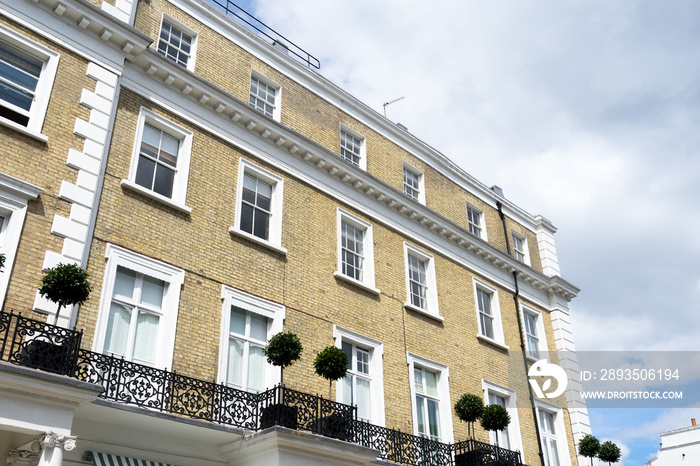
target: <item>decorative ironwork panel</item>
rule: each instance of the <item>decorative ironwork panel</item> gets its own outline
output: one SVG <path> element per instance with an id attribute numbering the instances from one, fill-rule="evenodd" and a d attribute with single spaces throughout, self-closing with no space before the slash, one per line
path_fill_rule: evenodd
<path id="1" fill-rule="evenodd" d="M 455 454 L 455 466 L 520 466 L 522 465 L 520 452 L 510 450 L 474 440 L 468 440 L 454 444 Z"/>
<path id="2" fill-rule="evenodd" d="M 215 384 L 212 383 L 180 375 L 176 373 L 171 373 L 170 376 L 168 411 L 193 418 L 212 421 L 214 416 L 216 397 L 216 391 Z"/>
<path id="3" fill-rule="evenodd" d="M 225 424 L 252 430 L 258 430 L 258 423 L 260 399 L 262 394 L 249 393 L 222 385 L 217 384 L 215 387 L 216 398 L 215 405 L 215 421 Z M 270 392 L 264 392 L 265 395 Z"/>
<path id="4" fill-rule="evenodd" d="M 285 406 L 295 408 L 296 410 L 296 418 L 297 428 L 309 431 L 314 431 L 316 423 L 319 417 L 319 410 L 318 401 L 319 397 L 294 390 L 284 387 L 281 393 L 281 404 Z"/>
<path id="5" fill-rule="evenodd" d="M 64 375 L 72 374 L 76 361 L 77 353 L 83 333 L 67 329 L 17 315 L 11 316 L 10 321 L 14 316 L 15 322 L 15 328 L 11 339 L 10 352 L 8 359 L 11 363 Z M 9 331 L 9 322 L 5 331 Z"/>
<path id="6" fill-rule="evenodd" d="M 359 445 L 379 451 L 379 457 L 383 458 L 387 458 L 387 435 L 388 429 L 362 421 L 357 420 L 353 422 L 355 436 L 353 441 Z"/>

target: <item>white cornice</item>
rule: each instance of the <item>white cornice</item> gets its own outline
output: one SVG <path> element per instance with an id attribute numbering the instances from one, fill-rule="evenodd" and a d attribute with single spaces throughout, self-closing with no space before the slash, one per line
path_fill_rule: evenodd
<path id="1" fill-rule="evenodd" d="M 37 198 L 43 191 L 43 188 L 41 188 L 13 177 L 3 173 L 0 173 L 0 187 L 2 190 L 11 192 L 13 196 L 16 196 L 26 202 L 26 201 Z"/>
<path id="2" fill-rule="evenodd" d="M 306 171 L 315 170 L 328 179 L 326 183 L 332 185 L 336 193 L 351 190 L 361 194 L 370 210 L 382 212 L 389 210 L 399 215 L 400 224 L 412 223 L 426 234 L 448 243 L 499 270 L 511 274 L 516 271 L 522 281 L 540 291 L 559 294 L 568 301 L 578 293 L 578 289 L 561 279 L 554 283 L 551 278 L 517 261 L 509 255 L 470 233 L 462 227 L 406 196 L 401 192 L 363 170 L 347 162 L 334 153 L 252 108 L 247 104 L 191 72 L 175 64 L 149 49 L 136 58 L 128 68 L 136 72 L 138 76 L 125 72 L 123 84 L 145 95 L 157 98 L 159 86 L 179 94 L 179 98 L 200 109 L 196 113 L 198 119 L 190 118 L 193 123 L 208 130 L 206 121 L 215 122 L 214 126 L 225 129 L 229 140 L 232 126 L 244 131 L 261 143 L 265 153 L 279 159 L 293 157 L 306 163 Z M 164 96 L 161 102 L 169 101 L 169 106 L 181 106 L 175 98 Z M 381 214 L 378 218 L 387 218 L 387 214 Z"/>
<path id="3" fill-rule="evenodd" d="M 59 17 L 67 25 L 84 32 L 119 51 L 126 59 L 131 60 L 146 49 L 153 40 L 149 37 L 125 23 L 118 20 L 101 9 L 84 0 L 13 0 L 13 4 L 6 4 L 6 0 L 0 0 L 4 8 L 11 8 L 16 3 L 20 9 L 26 12 L 26 3 L 34 3 L 46 12 L 51 12 L 55 17 Z M 83 39 L 82 44 L 86 44 Z"/>
<path id="4" fill-rule="evenodd" d="M 191 72 L 175 64 L 148 48 L 151 39 L 83 0 L 25 0 L 34 1 L 98 39 L 118 47 L 130 62 L 125 63 L 128 69 L 136 71 L 140 78 L 131 80 L 131 87 L 143 90 L 144 96 L 153 99 L 161 87 L 178 93 L 178 99 L 169 98 L 159 103 L 181 109 L 183 100 L 199 108 L 196 114 L 199 120 L 190 118 L 193 123 L 210 130 L 206 123 L 211 121 L 216 128 L 226 128 L 224 135 L 231 141 L 231 125 L 250 134 L 257 140 L 256 145 L 265 147 L 265 153 L 279 159 L 292 156 L 305 163 L 306 167 L 323 174 L 324 183 L 338 193 L 352 191 L 362 199 L 360 207 L 367 206 L 370 212 L 378 212 L 377 219 L 405 232 L 401 225 L 412 224 L 411 231 L 421 230 L 423 236 L 432 238 L 427 247 L 460 252 L 470 264 L 479 263 L 478 272 L 502 277 L 505 286 L 504 274 L 516 272 L 520 280 L 537 292 L 554 294 L 568 301 L 577 295 L 579 289 L 559 277 L 548 277 L 471 234 L 467 230 L 412 199 L 366 172 L 348 163 L 332 152 L 274 120 L 258 112 L 240 100 Z M 234 23 L 204 2 L 197 0 L 169 0 L 199 18 L 217 22 L 217 29 L 223 27 L 248 50 L 262 57 L 278 69 L 336 105 L 351 100 L 358 119 L 380 129 L 388 137 L 417 155 L 427 157 L 461 180 L 468 191 L 480 193 L 483 200 L 494 206 L 499 199 L 509 213 L 534 230 L 535 225 L 542 222 L 496 194 L 425 143 L 405 132 L 321 76 L 286 56 L 253 34 Z M 129 87 L 129 79 L 124 79 L 124 85 Z M 555 228 L 543 219 L 550 230 Z"/>
<path id="5" fill-rule="evenodd" d="M 454 163 L 449 158 L 410 133 L 401 129 L 395 124 L 318 73 L 289 56 L 283 53 L 261 38 L 226 16 L 204 0 L 167 0 L 172 4 L 194 17 L 238 45 L 320 97 L 364 124 L 372 128 L 385 137 L 440 172 L 448 172 L 453 180 L 467 191 L 475 195 L 490 206 L 496 208 L 496 202 L 500 201 L 506 214 L 534 232 L 536 222 L 535 217 L 503 197 L 499 196 L 488 187 Z"/>

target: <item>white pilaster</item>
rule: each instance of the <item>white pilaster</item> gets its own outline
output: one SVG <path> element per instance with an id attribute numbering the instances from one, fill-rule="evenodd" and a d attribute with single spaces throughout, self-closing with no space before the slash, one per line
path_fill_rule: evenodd
<path id="1" fill-rule="evenodd" d="M 44 271 L 60 263 L 80 263 L 89 242 L 90 221 L 94 215 L 94 201 L 98 195 L 100 170 L 107 151 L 107 147 L 119 79 L 116 74 L 90 61 L 87 67 L 86 75 L 96 81 L 94 90 L 82 89 L 80 104 L 90 109 L 89 120 L 76 119 L 73 132 L 84 139 L 83 150 L 68 149 L 66 164 L 78 171 L 75 182 L 62 180 L 58 197 L 72 204 L 68 218 L 55 214 L 52 225 L 51 233 L 64 239 L 61 253 L 46 251 L 44 262 Z M 33 309 L 53 315 L 57 308 L 56 304 L 44 299 L 36 293 Z M 62 309 L 57 324 L 63 326 L 69 325 L 72 308 Z M 116 2 L 120 4 L 126 0 Z"/>

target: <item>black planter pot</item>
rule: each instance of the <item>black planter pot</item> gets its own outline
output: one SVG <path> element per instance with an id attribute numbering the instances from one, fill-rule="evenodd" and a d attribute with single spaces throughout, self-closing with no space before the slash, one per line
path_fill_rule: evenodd
<path id="1" fill-rule="evenodd" d="M 64 346 L 41 340 L 34 340 L 27 343 L 24 347 L 19 361 L 20 365 L 60 374 L 68 374 L 70 361 L 68 348 Z"/>
<path id="2" fill-rule="evenodd" d="M 275 404 L 263 408 L 261 412 L 260 423 L 260 428 L 263 429 L 277 425 L 278 425 L 292 429 L 298 429 L 298 424 L 297 415 L 298 411 L 297 407 L 280 404 Z"/>
<path id="3" fill-rule="evenodd" d="M 336 413 L 331 415 L 320 418 L 314 422 L 314 433 L 333 438 L 345 441 L 353 441 L 353 434 L 351 426 L 352 417 L 348 414 L 350 413 L 342 414 Z"/>

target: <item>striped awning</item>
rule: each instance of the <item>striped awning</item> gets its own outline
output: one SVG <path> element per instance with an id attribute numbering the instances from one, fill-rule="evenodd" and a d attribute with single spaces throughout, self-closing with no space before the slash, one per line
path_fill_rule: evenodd
<path id="1" fill-rule="evenodd" d="M 90 452 L 95 466 L 173 466 L 168 464 L 163 463 L 132 458 L 116 455 L 97 452 Z"/>

